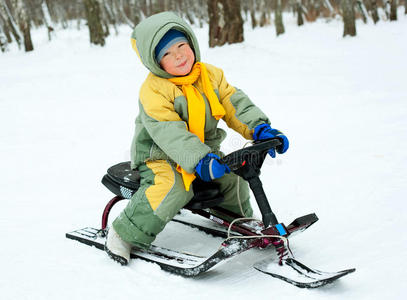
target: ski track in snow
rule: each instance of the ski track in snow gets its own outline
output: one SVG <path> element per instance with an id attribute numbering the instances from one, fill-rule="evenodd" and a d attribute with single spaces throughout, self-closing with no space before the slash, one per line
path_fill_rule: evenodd
<path id="1" fill-rule="evenodd" d="M 129 159 L 129 149 L 138 108 L 138 91 L 147 73 L 130 46 L 130 29 L 122 27 L 118 36 L 110 36 L 104 48 L 89 46 L 87 30 L 56 31 L 56 39 L 49 44 L 45 28 L 33 31 L 35 51 L 31 53 L 13 51 L 0 55 L 0 107 L 2 166 L 1 185 L 2 205 L 0 233 L 2 240 L 0 251 L 0 287 L 2 299 L 211 299 L 243 299 L 259 297 L 269 299 L 404 299 L 407 263 L 406 212 L 407 119 L 406 88 L 407 18 L 400 9 L 399 21 L 365 25 L 358 21 L 356 38 L 343 38 L 341 21 L 321 21 L 298 28 L 290 14 L 285 16 L 286 34 L 276 38 L 274 28 L 245 29 L 245 43 L 209 49 L 207 45 L 207 28 L 196 28 L 203 60 L 222 68 L 229 82 L 245 91 L 258 106 L 269 115 L 273 126 L 283 131 L 290 140 L 290 150 L 284 155 L 266 159 L 261 176 L 272 207 L 280 221 L 287 223 L 304 214 L 315 212 L 321 219 L 304 233 L 292 239 L 290 244 L 297 259 L 316 269 L 332 271 L 355 267 L 356 272 L 331 285 L 315 290 L 300 289 L 262 274 L 251 267 L 254 263 L 267 257 L 267 253 L 258 250 L 248 251 L 193 280 L 165 273 L 156 265 L 135 259 L 127 268 L 108 260 L 106 253 L 64 238 L 66 232 L 88 226 L 98 227 L 103 207 L 113 195 L 99 183 L 108 166 Z M 170 224 L 156 241 L 161 245 L 208 255 L 217 250 L 221 240 L 178 224 Z M 226 153 L 244 146 L 244 139 L 229 130 L 228 138 L 222 145 Z M 124 207 L 124 203 L 113 209 L 112 218 Z"/>

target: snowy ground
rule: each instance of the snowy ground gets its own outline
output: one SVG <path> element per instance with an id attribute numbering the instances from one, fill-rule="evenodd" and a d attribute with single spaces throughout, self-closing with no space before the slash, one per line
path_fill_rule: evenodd
<path id="1" fill-rule="evenodd" d="M 99 226 L 101 211 L 112 194 L 99 183 L 101 177 L 109 166 L 128 159 L 137 107 L 138 89 L 147 73 L 130 47 L 130 29 L 121 28 L 119 36 L 109 38 L 106 48 L 89 47 L 87 31 L 57 31 L 57 40 L 47 43 L 45 30 L 34 31 L 35 52 L 29 53 L 13 51 L 0 55 L 1 192 L 0 235 L 2 239 L 0 250 L 0 290 L 2 299 L 189 299 L 242 299 L 258 297 L 271 299 L 405 299 L 407 256 L 406 220 L 407 168 L 407 117 L 406 88 L 407 18 L 400 12 L 398 22 L 380 22 L 376 25 L 358 23 L 358 37 L 342 39 L 342 23 L 320 21 L 297 29 L 292 19 L 286 18 L 286 34 L 276 38 L 273 27 L 245 31 L 245 43 L 213 49 L 207 48 L 207 29 L 197 29 L 203 60 L 223 68 L 229 82 L 241 88 L 270 116 L 273 126 L 285 132 L 291 143 L 290 151 L 274 160 L 268 159 L 261 175 L 271 203 L 280 220 L 287 222 L 307 213 L 316 212 L 321 220 L 303 234 L 293 239 L 291 245 L 297 258 L 313 267 L 331 271 L 356 266 L 357 271 L 334 284 L 317 290 L 302 290 L 253 270 L 250 265 L 263 254 L 255 251 L 239 256 L 198 279 L 187 279 L 163 272 L 156 265 L 136 260 L 127 267 L 122 267 L 108 259 L 105 253 L 64 238 L 66 232 L 86 226 Z M 220 241 L 194 231 L 170 225 L 157 242 L 172 246 L 201 248 L 208 253 L 215 251 Z M 244 145 L 243 139 L 232 132 L 224 144 L 224 151 L 229 152 Z"/>

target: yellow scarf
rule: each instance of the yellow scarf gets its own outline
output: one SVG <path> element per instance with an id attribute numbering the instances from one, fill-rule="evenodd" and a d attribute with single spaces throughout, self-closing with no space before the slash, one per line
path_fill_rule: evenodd
<path id="1" fill-rule="evenodd" d="M 188 130 L 198 136 L 201 142 L 204 143 L 205 113 L 205 102 L 200 92 L 193 85 L 200 77 L 201 79 L 204 93 L 208 100 L 211 108 L 212 115 L 217 121 L 225 115 L 225 111 L 214 91 L 212 86 L 204 63 L 198 62 L 194 64 L 194 65 L 191 71 L 187 76 L 170 78 L 168 80 L 177 85 L 182 85 L 182 90 L 187 100 L 188 108 L 188 125 L 189 129 Z M 194 179 L 196 178 L 194 174 L 188 173 L 178 165 L 176 170 L 181 172 L 186 191 L 189 191 L 190 186 Z"/>

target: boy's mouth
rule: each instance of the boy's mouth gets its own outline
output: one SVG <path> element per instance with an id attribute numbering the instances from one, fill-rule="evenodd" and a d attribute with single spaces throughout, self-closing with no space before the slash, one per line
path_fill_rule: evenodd
<path id="1" fill-rule="evenodd" d="M 183 67 L 186 65 L 187 61 L 186 59 L 184 62 L 177 66 L 178 68 Z"/>

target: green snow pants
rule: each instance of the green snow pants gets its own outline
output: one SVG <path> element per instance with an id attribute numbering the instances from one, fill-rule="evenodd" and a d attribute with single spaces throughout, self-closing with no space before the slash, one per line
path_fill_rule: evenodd
<path id="1" fill-rule="evenodd" d="M 148 248 L 165 226 L 193 197 L 193 190 L 186 191 L 180 173 L 176 171 L 175 165 L 165 160 L 157 160 L 155 161 L 149 161 L 138 167 L 141 178 L 140 187 L 126 207 L 114 221 L 113 226 L 121 238 L 137 247 Z M 225 200 L 220 206 L 242 216 L 241 209 L 244 213 L 244 217 L 251 217 L 253 213 L 249 199 L 249 188 L 247 182 L 234 174 L 230 173 L 213 181 L 219 184 L 220 191 L 224 196 Z M 240 197 L 240 206 L 238 201 Z"/>

